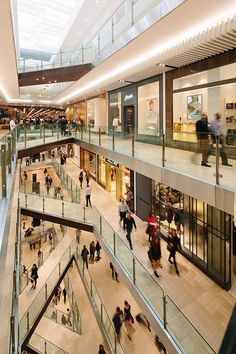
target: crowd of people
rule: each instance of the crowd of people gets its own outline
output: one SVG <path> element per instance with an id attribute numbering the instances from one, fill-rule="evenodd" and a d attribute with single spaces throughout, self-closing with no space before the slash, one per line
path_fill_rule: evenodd
<path id="1" fill-rule="evenodd" d="M 96 245 L 94 241 L 91 241 L 89 247 L 89 251 L 85 244 L 83 247 L 81 253 L 82 260 L 87 269 L 88 269 L 88 261 L 90 261 L 90 263 L 94 263 L 94 261 L 98 261 L 97 262 L 101 259 L 100 252 L 101 254 L 101 246 L 99 242 L 100 241 L 96 241 Z M 96 252 L 96 257 L 95 255 Z"/>

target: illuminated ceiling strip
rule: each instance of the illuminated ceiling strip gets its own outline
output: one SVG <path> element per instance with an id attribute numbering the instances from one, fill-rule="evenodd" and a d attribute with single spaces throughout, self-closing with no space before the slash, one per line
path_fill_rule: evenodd
<path id="1" fill-rule="evenodd" d="M 178 45 L 183 44 L 186 40 L 190 40 L 195 38 L 199 35 L 203 34 L 211 30 L 216 30 L 219 25 L 225 24 L 231 20 L 235 19 L 236 7 L 235 5 L 233 8 L 227 9 L 227 12 L 221 14 L 204 22 L 186 30 L 187 31 L 173 38 L 161 46 L 157 46 L 141 55 L 112 70 L 108 72 L 100 78 L 94 80 L 83 86 L 81 86 L 74 91 L 67 95 L 57 101 L 59 104 L 74 98 L 78 95 L 83 93 L 91 89 L 94 89 L 112 78 L 114 78 L 131 69 L 141 64 L 155 59 L 158 55 L 163 54 L 163 52 L 175 47 Z M 204 27 L 204 31 L 202 30 Z"/>

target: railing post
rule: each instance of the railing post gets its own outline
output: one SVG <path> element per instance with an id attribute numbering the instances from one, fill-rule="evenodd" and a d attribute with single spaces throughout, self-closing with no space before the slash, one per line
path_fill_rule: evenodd
<path id="1" fill-rule="evenodd" d="M 216 179 L 216 185 L 217 185 L 221 184 L 219 182 L 220 176 L 221 178 L 220 171 L 220 149 L 221 147 L 219 141 L 220 138 L 217 134 L 216 139 L 216 171 L 215 175 Z"/>
<path id="2" fill-rule="evenodd" d="M 113 250 L 115 256 L 116 254 L 116 235 L 114 231 L 113 233 Z"/>
<path id="3" fill-rule="evenodd" d="M 11 334 L 12 342 L 11 346 L 12 352 L 13 354 L 15 351 L 15 317 L 13 316 L 10 317 L 11 330 Z"/>
<path id="4" fill-rule="evenodd" d="M 165 134 L 162 134 L 162 167 L 165 167 Z"/>
<path id="5" fill-rule="evenodd" d="M 100 215 L 99 223 L 100 229 L 100 233 L 102 236 L 102 216 Z"/>
<path id="6" fill-rule="evenodd" d="M 43 142 L 45 145 L 45 125 L 43 125 Z"/>
<path id="7" fill-rule="evenodd" d="M 135 285 L 136 281 L 136 276 L 135 263 L 135 259 L 133 256 L 133 282 Z"/>
<path id="8" fill-rule="evenodd" d="M 45 348 L 43 349 L 45 350 L 44 353 L 47 354 L 47 343 L 45 339 L 44 344 Z"/>
<path id="9" fill-rule="evenodd" d="M 2 197 L 6 197 L 7 195 L 7 188 L 6 171 L 6 147 L 5 145 L 1 145 L 1 166 L 2 182 L 1 180 L 2 188 Z"/>
<path id="10" fill-rule="evenodd" d="M 64 201 L 62 201 L 62 215 L 64 218 Z"/>
<path id="11" fill-rule="evenodd" d="M 57 140 L 59 140 L 59 124 L 57 122 Z"/>
<path id="12" fill-rule="evenodd" d="M 115 148 L 115 128 L 113 125 L 112 130 L 112 149 L 114 152 Z"/>
<path id="13" fill-rule="evenodd" d="M 92 279 L 90 277 L 90 294 L 92 298 Z"/>
<path id="14" fill-rule="evenodd" d="M 58 267 L 59 273 L 59 278 L 61 275 L 61 263 L 59 261 Z"/>
<path id="15" fill-rule="evenodd" d="M 134 157 L 135 151 L 134 152 L 134 147 L 135 135 L 134 128 L 132 128 L 132 157 Z"/>
<path id="16" fill-rule="evenodd" d="M 101 302 L 101 322 L 103 325 L 103 304 Z"/>
<path id="17" fill-rule="evenodd" d="M 27 209 L 27 195 L 25 195 L 25 206 Z"/>
<path id="18" fill-rule="evenodd" d="M 112 16 L 111 23 L 111 31 L 112 43 L 113 45 L 114 39 L 114 20 Z"/>
<path id="19" fill-rule="evenodd" d="M 47 282 L 45 285 L 45 301 L 46 301 L 48 296 L 47 291 Z"/>
<path id="20" fill-rule="evenodd" d="M 166 319 L 166 297 L 164 294 L 163 299 L 163 318 L 164 328 L 166 329 L 167 322 Z"/>
<path id="21" fill-rule="evenodd" d="M 12 151 L 11 144 L 12 146 L 11 137 L 9 137 L 7 138 L 8 148 L 8 156 L 7 160 L 8 166 L 8 172 L 10 175 L 12 171 L 11 167 L 11 163 L 12 159 L 11 158 Z"/>
<path id="22" fill-rule="evenodd" d="M 99 146 L 101 146 L 101 127 L 99 125 Z"/>
<path id="23" fill-rule="evenodd" d="M 83 276 L 84 276 L 85 264 L 85 262 L 83 262 L 82 271 Z"/>
<path id="24" fill-rule="evenodd" d="M 89 142 L 91 142 L 91 126 L 89 125 L 88 129 L 89 127 Z"/>
<path id="25" fill-rule="evenodd" d="M 71 246 L 69 246 L 69 257 L 71 260 L 71 253 L 72 255 L 71 250 Z"/>
<path id="26" fill-rule="evenodd" d="M 84 213 L 83 218 L 84 221 L 86 221 L 85 211 L 86 209 L 84 205 L 83 209 Z"/>
<path id="27" fill-rule="evenodd" d="M 135 25 L 134 24 L 134 12 L 133 5 L 134 7 L 134 3 L 132 0 L 131 7 L 131 26 Z"/>
<path id="28" fill-rule="evenodd" d="M 75 137 L 77 140 L 77 124 L 75 127 Z"/>
<path id="29" fill-rule="evenodd" d="M 45 211 L 45 198 L 43 196 L 43 214 Z"/>
<path id="30" fill-rule="evenodd" d="M 28 310 L 26 315 L 27 319 L 27 330 L 28 332 L 30 327 L 29 322 L 29 312 Z"/>
<path id="31" fill-rule="evenodd" d="M 82 45 L 82 64 L 84 64 L 84 45 Z"/>
<path id="32" fill-rule="evenodd" d="M 26 149 L 26 139 L 27 141 L 26 137 L 27 139 L 26 134 L 26 126 L 24 126 L 24 146 Z"/>

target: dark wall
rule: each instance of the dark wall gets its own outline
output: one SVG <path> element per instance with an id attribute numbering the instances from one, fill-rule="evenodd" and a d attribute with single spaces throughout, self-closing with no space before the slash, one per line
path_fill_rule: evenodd
<path id="1" fill-rule="evenodd" d="M 151 185 L 152 180 L 149 178 L 138 173 L 136 173 L 136 215 L 140 218 L 145 221 L 147 220 L 148 215 L 152 208 L 152 183 Z"/>

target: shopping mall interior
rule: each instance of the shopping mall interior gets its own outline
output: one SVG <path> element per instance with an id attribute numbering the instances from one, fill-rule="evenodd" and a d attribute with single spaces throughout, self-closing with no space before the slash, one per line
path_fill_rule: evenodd
<path id="1" fill-rule="evenodd" d="M 188 354 L 236 354 L 236 189 L 235 185 L 236 167 L 236 5 L 235 0 L 26 0 L 3 0 L 0 5 L 0 216 L 0 320 L 2 324 L 0 334 L 0 354 L 104 354 L 181 353 Z"/>

